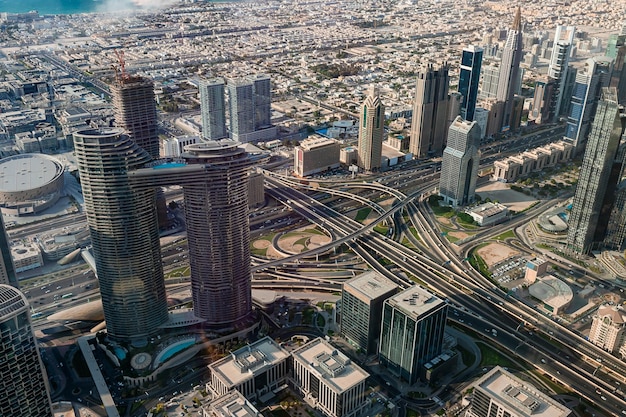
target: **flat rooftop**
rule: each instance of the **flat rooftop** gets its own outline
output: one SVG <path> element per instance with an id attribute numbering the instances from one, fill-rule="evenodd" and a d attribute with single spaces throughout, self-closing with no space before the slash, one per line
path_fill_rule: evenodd
<path id="1" fill-rule="evenodd" d="M 210 405 L 210 408 L 221 417 L 263 417 L 263 415 L 257 411 L 255 407 L 249 402 L 246 399 L 239 391 L 235 390 L 215 399 Z"/>
<path id="2" fill-rule="evenodd" d="M 320 381 L 324 381 L 332 390 L 339 394 L 367 379 L 369 374 L 357 365 L 353 363 L 347 356 L 339 351 L 322 338 L 317 338 L 292 352 L 293 358 L 318 377 Z"/>
<path id="3" fill-rule="evenodd" d="M 277 344 L 271 337 L 266 337 L 244 347 L 217 361 L 208 366 L 213 374 L 220 375 L 221 380 L 233 386 L 253 377 L 268 368 L 288 358 L 289 353 Z"/>
<path id="4" fill-rule="evenodd" d="M 415 319 L 433 310 L 445 307 L 445 302 L 421 287 L 415 285 L 395 295 L 387 300 L 386 302 L 393 306 L 393 307 L 402 311 L 409 316 Z"/>
<path id="5" fill-rule="evenodd" d="M 514 414 L 520 417 L 566 417 L 571 413 L 568 408 L 542 393 L 532 385 L 521 380 L 502 368 L 497 366 L 486 374 L 474 384 L 475 388 L 481 390 L 494 401 L 504 407 L 514 412 Z"/>
<path id="6" fill-rule="evenodd" d="M 372 270 L 359 275 L 345 282 L 344 283 L 344 289 L 352 293 L 358 293 L 367 299 L 372 300 L 384 295 L 393 290 L 395 290 L 399 287 L 394 282 L 375 271 Z"/>

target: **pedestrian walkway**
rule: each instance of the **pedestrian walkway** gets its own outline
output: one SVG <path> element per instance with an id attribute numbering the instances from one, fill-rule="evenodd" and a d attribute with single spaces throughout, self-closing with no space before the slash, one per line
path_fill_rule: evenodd
<path id="1" fill-rule="evenodd" d="M 78 345 L 81 350 L 99 394 L 108 417 L 121 417 L 114 402 L 106 383 L 91 349 L 91 345 L 89 344 L 89 340 L 93 339 L 95 335 L 89 335 L 78 338 Z"/>

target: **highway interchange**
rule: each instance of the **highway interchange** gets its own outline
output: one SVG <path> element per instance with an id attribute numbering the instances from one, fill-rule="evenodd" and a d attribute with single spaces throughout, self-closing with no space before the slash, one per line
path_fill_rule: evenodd
<path id="1" fill-rule="evenodd" d="M 626 383 L 626 366 L 622 361 L 586 341 L 583 337 L 518 299 L 508 296 L 464 261 L 470 243 L 458 254 L 438 231 L 425 200 L 437 184 L 438 168 L 436 163 L 418 165 L 413 163 L 406 168 L 385 173 L 375 181 L 319 180 L 315 186 L 271 172 L 266 172 L 266 193 L 287 208 L 267 208 L 251 215 L 251 234 L 258 237 L 270 229 L 286 229 L 304 221 L 315 224 L 333 238 L 331 243 L 309 251 L 274 261 L 255 259 L 252 267 L 254 288 L 301 289 L 338 291 L 342 281 L 361 272 L 363 266 L 353 261 L 328 265 L 310 259 L 332 251 L 344 244 L 369 266 L 404 287 L 417 283 L 426 287 L 446 300 L 455 313 L 448 317 L 459 326 L 463 326 L 487 339 L 512 356 L 523 358 L 547 376 L 584 397 L 598 408 L 615 415 L 621 414 L 626 408 L 625 398 L 620 386 Z M 95 275 L 83 266 L 57 272 L 42 279 L 31 279 L 25 290 L 35 312 L 48 314 L 99 297 Z M 22 227 L 9 233 L 12 239 L 21 238 L 47 230 L 86 221 L 83 213 L 78 213 L 38 224 Z M 485 240 L 528 221 L 552 205 L 554 201 L 544 201 L 533 208 L 502 225 L 492 227 L 481 233 L 480 240 Z M 176 243 L 164 248 L 164 263 L 166 271 L 185 264 L 186 250 L 184 243 Z M 532 138 L 520 138 L 517 144 L 507 145 L 509 153 L 535 146 L 557 134 L 558 130 L 540 132 Z M 367 205 L 379 214 L 379 218 L 367 227 L 342 213 Z M 391 208 L 385 209 L 372 201 L 382 195 L 395 199 Z M 390 227 L 386 237 L 372 229 L 383 221 Z M 45 320 L 37 318 L 34 327 L 39 330 L 51 327 Z M 321 266 L 324 273 L 313 273 L 309 271 Z M 501 157 L 501 145 L 491 157 Z M 408 240 L 413 248 L 400 244 L 403 238 Z"/>

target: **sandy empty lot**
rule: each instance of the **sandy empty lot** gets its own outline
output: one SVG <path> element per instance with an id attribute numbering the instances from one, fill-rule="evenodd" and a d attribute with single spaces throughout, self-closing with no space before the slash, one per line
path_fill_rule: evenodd
<path id="1" fill-rule="evenodd" d="M 481 248 L 477 251 L 478 255 L 484 260 L 489 268 L 505 259 L 510 258 L 516 256 L 520 254 L 520 252 L 514 249 L 499 243 L 492 243 L 488 245 Z"/>

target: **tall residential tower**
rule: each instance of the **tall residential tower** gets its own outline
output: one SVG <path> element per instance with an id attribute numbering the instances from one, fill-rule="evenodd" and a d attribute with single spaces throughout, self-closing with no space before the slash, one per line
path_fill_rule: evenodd
<path id="1" fill-rule="evenodd" d="M 555 88 L 553 92 L 553 116 L 557 118 L 562 114 L 563 101 L 570 100 L 570 97 L 564 96 L 567 73 L 569 69 L 569 60 L 574 40 L 575 32 L 575 27 L 571 26 L 563 26 L 559 25 L 556 29 L 551 58 L 548 70 L 548 76 L 555 81 Z"/>
<path id="2" fill-rule="evenodd" d="M 416 89 L 413 107 L 412 123 L 409 150 L 415 158 L 424 158 L 442 153 L 447 127 L 446 121 L 448 114 L 449 94 L 449 66 L 445 63 L 436 71 L 431 64 L 425 71 L 418 72 L 417 76 Z"/>
<path id="3" fill-rule="evenodd" d="M 217 78 L 199 81 L 199 89 L 201 106 L 202 126 L 202 137 L 204 141 L 213 140 L 220 140 L 228 137 L 226 125 L 226 109 L 224 97 L 224 83 L 223 79 Z"/>
<path id="4" fill-rule="evenodd" d="M 522 59 L 523 51 L 521 13 L 521 9 L 519 6 L 516 11 L 512 26 L 508 32 L 506 41 L 503 49 L 498 81 L 498 86 L 496 95 L 496 99 L 503 104 L 503 110 L 501 114 L 501 124 L 502 130 L 506 130 L 513 127 L 511 123 L 514 101 L 514 97 L 517 93 L 520 87 L 521 76 L 520 69 L 520 63 Z"/>
<path id="5" fill-rule="evenodd" d="M 360 112 L 358 148 L 358 161 L 357 165 L 365 171 L 376 171 L 381 168 L 382 144 L 384 137 L 384 127 L 385 115 L 384 106 L 380 99 L 377 89 L 373 89 L 368 95 L 361 107 Z"/>

